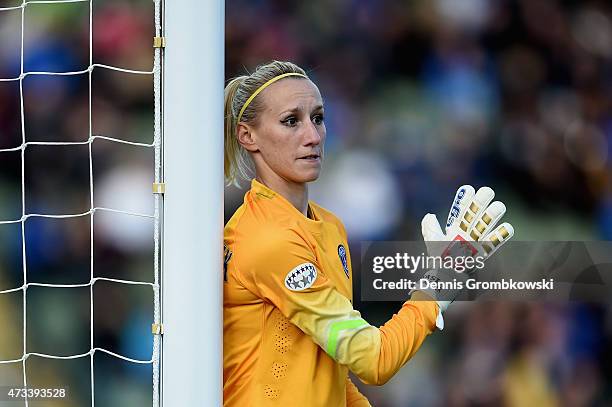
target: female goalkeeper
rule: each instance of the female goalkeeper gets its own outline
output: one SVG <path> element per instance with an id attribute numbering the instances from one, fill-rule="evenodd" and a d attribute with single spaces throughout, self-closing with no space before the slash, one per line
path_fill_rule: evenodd
<path id="1" fill-rule="evenodd" d="M 263 406 L 268 405 L 310 407 L 369 406 L 368 402 L 348 377 L 349 370 L 366 383 L 380 385 L 388 381 L 416 352 L 424 340 L 435 328 L 440 307 L 427 294 L 417 291 L 381 329 L 370 325 L 352 306 L 352 272 L 345 228 L 336 216 L 308 199 L 308 183 L 318 179 L 324 155 L 325 129 L 323 100 L 318 89 L 301 68 L 291 63 L 274 61 L 257 69 L 253 74 L 232 79 L 225 88 L 225 178 L 230 184 L 254 169 L 255 175 L 241 205 L 226 225 L 224 233 L 224 406 Z"/>

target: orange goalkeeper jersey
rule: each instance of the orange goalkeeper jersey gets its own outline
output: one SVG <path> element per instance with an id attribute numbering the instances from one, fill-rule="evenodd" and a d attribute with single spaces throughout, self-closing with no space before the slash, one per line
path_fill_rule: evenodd
<path id="1" fill-rule="evenodd" d="M 393 318 L 380 328 L 370 325 L 352 306 L 352 274 L 346 234 L 342 223 L 330 212 L 309 201 L 310 218 L 306 217 L 281 196 L 253 179 L 251 190 L 245 194 L 244 203 L 225 226 L 224 293 L 224 406 L 370 406 L 348 377 L 349 369 L 364 382 L 370 384 L 383 384 L 408 361 L 434 327 L 438 309 L 434 301 L 407 301 Z"/>

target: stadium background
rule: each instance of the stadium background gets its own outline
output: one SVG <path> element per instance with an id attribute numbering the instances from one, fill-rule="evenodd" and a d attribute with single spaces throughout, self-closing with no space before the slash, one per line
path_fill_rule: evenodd
<path id="1" fill-rule="evenodd" d="M 409 1 L 321 0 L 307 1 L 226 1 L 226 77 L 241 74 L 270 59 L 288 59 L 305 67 L 322 90 L 326 105 L 328 136 L 323 178 L 312 186 L 312 198 L 337 213 L 345 221 L 353 249 L 363 240 L 418 239 L 420 218 L 429 211 L 445 217 L 454 188 L 463 183 L 493 186 L 509 208 L 508 216 L 521 240 L 612 240 L 612 186 L 610 177 L 612 132 L 612 11 L 606 1 L 507 1 L 463 0 Z M 458 304 L 449 311 L 445 332 L 433 335 L 405 368 L 382 388 L 359 386 L 375 406 L 434 405 L 608 405 L 612 390 L 612 321 L 609 308 L 598 304 L 503 303 Z M 63 5 L 30 5 L 26 11 L 24 70 L 68 71 L 87 67 L 88 16 L 86 2 Z M 26 154 L 26 213 L 77 213 L 89 209 L 87 150 L 76 147 L 28 147 Z M 87 140 L 87 76 L 24 79 L 25 129 L 27 141 Z M 89 289 L 33 289 L 28 289 L 28 351 L 58 354 L 82 353 L 89 349 Z M 28 277 L 31 281 L 63 283 L 89 280 L 89 222 L 80 219 L 26 221 Z M 152 141 L 152 91 L 151 78 L 94 70 L 93 89 L 93 133 L 142 142 Z M 134 69 L 151 69 L 152 5 L 149 0 L 94 2 L 94 62 Z M 96 286 L 95 345 L 132 357 L 150 358 L 151 291 L 101 284 Z M 95 141 L 94 146 L 95 205 L 140 212 L 151 212 L 152 151 Z M 95 275 L 152 281 L 152 225 L 117 215 L 96 214 Z M 151 369 L 96 354 L 96 405 L 150 405 Z M 43 386 L 69 384 L 73 401 L 60 405 L 89 405 L 89 360 L 57 361 L 29 359 L 28 379 Z M 20 357 L 22 349 L 22 293 L 0 295 L 0 360 Z M 0 220 L 17 219 L 21 216 L 19 152 L 0 154 Z M 20 286 L 23 275 L 19 226 L 0 225 L 0 290 Z M 0 149 L 21 144 L 18 83 L 0 81 Z M 20 12 L 0 12 L 0 78 L 19 75 Z M 384 323 L 400 305 L 396 303 L 361 303 L 357 294 L 355 304 L 372 324 Z M 21 366 L 0 364 L 0 385 L 21 384 Z M 240 203 L 244 190 L 226 189 L 226 220 Z M 17 5 L 19 1 L 7 0 L 2 6 Z"/>

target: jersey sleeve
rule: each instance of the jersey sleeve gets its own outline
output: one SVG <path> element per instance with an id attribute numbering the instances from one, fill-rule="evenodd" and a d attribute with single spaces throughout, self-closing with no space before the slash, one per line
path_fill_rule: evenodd
<path id="1" fill-rule="evenodd" d="M 295 325 L 308 335 L 331 357 L 339 363 L 345 365 L 365 383 L 379 385 L 388 381 L 414 354 L 427 336 L 434 328 L 438 305 L 433 301 L 408 301 L 382 328 L 376 328 L 365 321 L 347 298 L 338 292 L 321 268 L 313 247 L 295 230 L 271 228 L 262 230 L 242 243 L 235 253 L 237 272 L 246 287 L 259 297 L 272 303 Z"/>

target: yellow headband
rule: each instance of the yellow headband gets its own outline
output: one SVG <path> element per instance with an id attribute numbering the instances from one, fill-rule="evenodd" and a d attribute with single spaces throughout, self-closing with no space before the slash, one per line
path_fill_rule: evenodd
<path id="1" fill-rule="evenodd" d="M 308 79 L 307 76 L 300 73 L 286 73 L 275 77 L 271 79 L 258 88 L 247 100 L 241 109 L 239 113 L 237 123 L 239 123 L 245 110 L 258 94 L 262 92 L 266 87 L 279 80 L 289 76 L 297 76 L 302 77 Z"/>

